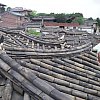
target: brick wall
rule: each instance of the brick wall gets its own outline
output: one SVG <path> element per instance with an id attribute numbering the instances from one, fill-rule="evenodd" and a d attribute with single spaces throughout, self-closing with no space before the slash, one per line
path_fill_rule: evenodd
<path id="1" fill-rule="evenodd" d="M 1 17 L 0 26 L 3 27 L 15 27 L 13 28 L 20 26 L 24 23 L 25 23 L 25 20 L 23 16 L 22 17 L 20 16 L 16 16 L 10 13 L 4 13 Z"/>

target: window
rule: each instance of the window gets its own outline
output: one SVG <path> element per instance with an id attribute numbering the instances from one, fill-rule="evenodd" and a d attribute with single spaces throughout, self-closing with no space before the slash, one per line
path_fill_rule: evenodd
<path id="1" fill-rule="evenodd" d="M 22 17 L 18 17 L 18 20 L 21 21 L 22 19 Z"/>
<path id="2" fill-rule="evenodd" d="M 2 22 L 2 19 L 0 15 L 0 22 Z"/>
<path id="3" fill-rule="evenodd" d="M 1 20 L 1 15 L 0 17 L 0 22 Z"/>

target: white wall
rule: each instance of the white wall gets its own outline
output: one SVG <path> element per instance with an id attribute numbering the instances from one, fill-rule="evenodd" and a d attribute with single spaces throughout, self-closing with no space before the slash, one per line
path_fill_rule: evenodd
<path id="1" fill-rule="evenodd" d="M 87 31 L 89 33 L 93 33 L 94 29 L 93 31 L 93 28 L 89 27 L 79 27 L 79 30 L 83 31 Z"/>

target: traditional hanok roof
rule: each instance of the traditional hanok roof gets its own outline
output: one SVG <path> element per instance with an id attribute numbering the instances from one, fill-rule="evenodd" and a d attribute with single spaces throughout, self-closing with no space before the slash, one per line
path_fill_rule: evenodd
<path id="1" fill-rule="evenodd" d="M 80 25 L 77 23 L 62 23 L 50 22 L 44 22 L 44 25 L 47 26 L 59 26 L 72 27 L 78 27 Z"/>
<path id="2" fill-rule="evenodd" d="M 0 2 L 0 6 L 7 6 L 5 5 L 1 3 Z"/>
<path id="3" fill-rule="evenodd" d="M 7 54 L 3 53 L 0 54 L 0 71 L 2 74 L 0 75 L 6 76 L 4 77 L 8 78 L 10 83 L 7 82 L 5 85 L 6 85 L 6 87 L 10 89 L 8 93 L 10 93 L 11 97 L 13 98 L 17 96 L 19 99 L 17 100 L 21 100 L 22 97 L 23 99 L 25 94 L 27 94 L 29 98 L 35 98 L 35 100 L 88 100 L 99 100 L 100 97 L 99 93 L 100 89 L 99 78 L 99 71 L 100 69 L 98 64 L 96 60 L 96 54 L 92 52 L 91 52 L 88 54 L 86 53 L 70 59 L 50 59 L 52 60 L 46 59 L 37 60 L 35 59 L 31 59 L 27 62 L 22 60 L 18 61 L 18 63 L 8 56 Z M 7 93 L 6 88 L 4 88 L 3 91 L 6 91 L 2 93 Z M 1 96 L 3 99 L 6 94 L 2 95 Z M 11 94 L 12 90 L 14 94 L 11 95 Z M 2 79 L 4 80 L 5 79 L 1 77 L 1 79 Z M 12 89 L 13 87 L 14 89 L 14 90 Z M 16 90 L 17 92 L 17 93 L 15 92 Z M 31 99 L 30 99 L 28 100 L 33 100 Z M 40 98 L 42 99 L 37 99 Z M 13 86 L 12 84 L 13 82 Z"/>
<path id="4" fill-rule="evenodd" d="M 33 22 L 36 21 L 42 21 L 42 19 L 45 21 L 54 21 L 56 19 L 52 16 L 38 16 L 40 17 L 35 17 L 31 19 Z"/>
<path id="5" fill-rule="evenodd" d="M 19 16 L 24 17 L 25 15 L 15 12 L 8 12 L 11 14 L 16 15 L 14 16 Z"/>
<path id="6" fill-rule="evenodd" d="M 1 14 L 0 15 L 3 16 L 6 14 L 11 14 L 15 16 L 20 16 L 24 17 L 25 15 L 15 12 L 7 11 Z"/>
<path id="7" fill-rule="evenodd" d="M 53 57 L 50 59 L 40 59 L 35 59 L 31 56 L 29 56 L 31 51 L 27 53 L 26 54 L 23 59 L 22 54 L 18 53 L 18 51 L 23 51 L 23 53 L 30 50 L 30 48 L 22 47 L 22 43 L 16 39 L 15 38 L 14 33 L 13 35 L 13 39 L 10 34 L 6 34 L 4 35 L 5 39 L 4 45 L 9 47 L 8 48 L 7 50 L 5 47 L 5 51 L 0 51 L 0 73 L 1 75 L 0 80 L 1 78 L 0 85 L 0 99 L 7 100 L 56 100 L 99 100 L 100 98 L 100 67 L 97 61 L 97 56 L 95 52 L 91 51 L 85 52 L 85 51 L 80 54 L 70 57 L 72 58 L 67 58 L 67 56 L 63 57 Z M 11 53 L 10 55 L 7 51 L 15 52 L 15 55 L 16 59 Z M 9 48 L 14 46 L 17 47 L 17 50 Z M 15 34 L 17 38 L 23 38 L 18 36 L 18 35 L 19 34 Z M 21 50 L 20 46 L 21 47 L 23 48 Z M 42 51 L 37 51 L 40 52 Z"/>

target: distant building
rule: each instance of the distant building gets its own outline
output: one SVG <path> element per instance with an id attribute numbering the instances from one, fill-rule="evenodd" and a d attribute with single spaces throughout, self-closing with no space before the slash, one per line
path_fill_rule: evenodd
<path id="1" fill-rule="evenodd" d="M 26 17 L 22 14 L 14 12 L 5 12 L 2 14 L 0 14 L 0 19 L 1 17 L 0 22 L 0 27 L 12 27 L 10 28 L 15 27 L 13 28 L 18 27 L 19 27 L 23 25 L 23 23 L 27 22 L 27 19 L 24 18 Z"/>
<path id="2" fill-rule="evenodd" d="M 79 30 L 83 31 L 87 31 L 88 33 L 96 33 L 97 27 L 97 22 L 96 21 L 91 19 L 92 20 L 85 18 L 84 20 L 84 24 L 82 25 L 80 25 Z M 95 31 L 96 32 L 94 32 L 94 31 Z"/>
<path id="3" fill-rule="evenodd" d="M 89 33 L 93 33 L 94 31 L 92 26 L 90 26 L 80 25 L 79 30 L 88 32 Z"/>
<path id="4" fill-rule="evenodd" d="M 4 12 L 5 12 L 5 7 L 6 5 L 0 3 L 0 14 Z"/>
<path id="5" fill-rule="evenodd" d="M 88 18 L 85 18 L 84 23 L 85 26 L 93 26 L 94 23 L 98 23 L 96 21 L 87 19 Z"/>
<path id="6" fill-rule="evenodd" d="M 39 28 L 43 26 L 44 22 L 54 22 L 55 18 L 54 17 L 46 16 L 38 16 L 40 17 L 35 17 L 31 19 L 31 22 L 25 23 L 25 26 L 29 28 Z"/>
<path id="7" fill-rule="evenodd" d="M 22 7 L 14 7 L 16 8 L 11 8 L 10 11 L 13 12 L 19 13 L 24 15 L 27 16 L 33 11 L 29 9 L 25 9 Z"/>
<path id="8" fill-rule="evenodd" d="M 31 19 L 33 21 L 31 22 L 37 23 L 35 22 L 39 23 L 42 23 L 42 21 L 45 22 L 54 22 L 55 20 L 55 18 L 51 16 L 37 16 L 39 17 L 35 17 Z"/>
<path id="9" fill-rule="evenodd" d="M 50 27 L 55 28 L 59 28 L 72 29 L 78 29 L 79 25 L 78 23 L 63 23 L 51 22 L 44 22 L 44 27 Z"/>

